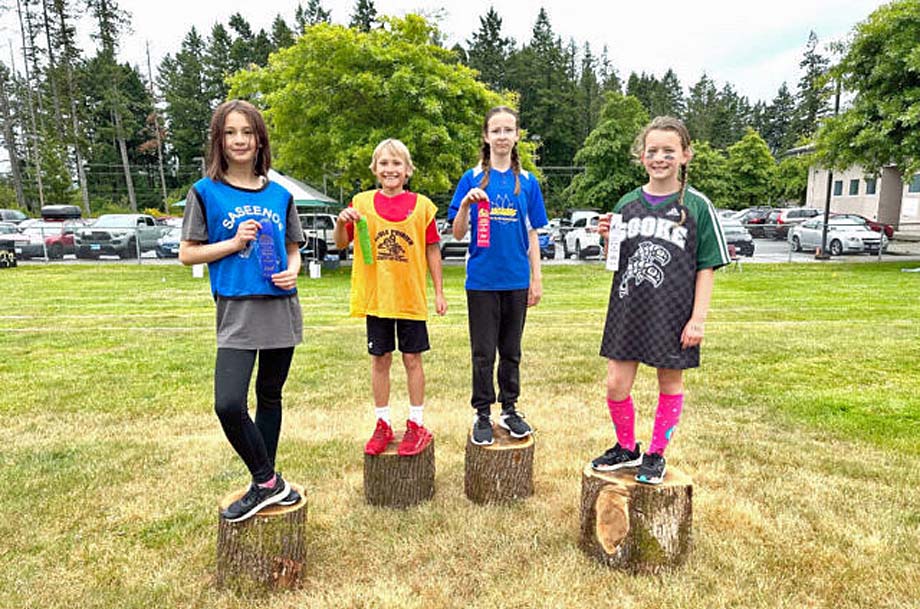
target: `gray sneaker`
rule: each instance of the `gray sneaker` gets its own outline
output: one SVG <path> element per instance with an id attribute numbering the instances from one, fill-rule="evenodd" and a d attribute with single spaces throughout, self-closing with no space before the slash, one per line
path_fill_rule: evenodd
<path id="1" fill-rule="evenodd" d="M 248 519 L 264 508 L 278 503 L 286 498 L 292 489 L 289 484 L 277 472 L 275 486 L 271 488 L 264 488 L 252 483 L 246 494 L 241 498 L 233 503 L 220 515 L 229 522 L 238 522 Z"/>
<path id="2" fill-rule="evenodd" d="M 472 443 L 478 445 L 489 445 L 493 444 L 493 434 L 491 417 L 482 415 L 477 415 L 474 419 L 471 436 Z"/>
<path id="3" fill-rule="evenodd" d="M 633 467 L 638 467 L 642 462 L 642 454 L 640 448 L 638 441 L 632 451 L 624 449 L 619 443 L 606 450 L 604 454 L 591 461 L 592 468 L 598 471 L 613 471 L 624 468 Z"/>

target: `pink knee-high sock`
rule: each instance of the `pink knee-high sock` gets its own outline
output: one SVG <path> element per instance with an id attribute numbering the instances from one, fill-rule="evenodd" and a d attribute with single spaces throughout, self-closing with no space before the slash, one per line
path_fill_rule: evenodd
<path id="1" fill-rule="evenodd" d="M 626 399 L 619 401 L 612 400 L 608 398 L 607 403 L 611 418 L 615 427 L 615 431 L 619 445 L 628 450 L 633 450 L 635 446 L 635 415 L 633 402 L 630 395 Z"/>
<path id="2" fill-rule="evenodd" d="M 671 395 L 660 393 L 653 429 L 652 439 L 648 449 L 649 453 L 663 454 L 678 424 L 683 405 L 683 393 Z"/>

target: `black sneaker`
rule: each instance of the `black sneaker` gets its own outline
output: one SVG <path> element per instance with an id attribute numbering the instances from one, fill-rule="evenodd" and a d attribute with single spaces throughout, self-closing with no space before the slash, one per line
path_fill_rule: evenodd
<path id="1" fill-rule="evenodd" d="M 512 408 L 511 410 L 503 411 L 499 419 L 499 424 L 502 428 L 507 429 L 512 438 L 524 438 L 532 434 L 532 429 L 528 423 L 524 420 L 525 416 Z"/>
<path id="2" fill-rule="evenodd" d="M 489 445 L 493 444 L 493 434 L 491 417 L 483 415 L 476 415 L 472 428 L 471 440 L 473 444 L 480 445 Z"/>
<path id="3" fill-rule="evenodd" d="M 263 488 L 254 483 L 250 487 L 246 494 L 240 499 L 234 502 L 220 515 L 229 522 L 238 522 L 248 519 L 264 508 L 271 505 L 276 504 L 288 497 L 291 490 L 290 484 L 284 480 L 280 475 L 276 473 L 276 482 L 273 488 Z"/>
<path id="4" fill-rule="evenodd" d="M 649 484 L 660 484 L 663 480 L 665 476 L 666 466 L 665 458 L 661 455 L 656 453 L 646 453 L 642 455 L 642 461 L 635 478 L 638 482 Z"/>
<path id="5" fill-rule="evenodd" d="M 598 471 L 614 471 L 622 468 L 637 467 L 642 463 L 642 454 L 640 449 L 640 445 L 637 441 L 634 450 L 630 451 L 625 449 L 618 443 L 606 450 L 604 454 L 591 461 L 592 468 Z"/>
<path id="6" fill-rule="evenodd" d="M 277 505 L 282 506 L 289 506 L 297 504 L 301 501 L 301 496 L 297 490 L 292 487 L 287 496 L 282 499 L 283 500 L 278 501 Z"/>

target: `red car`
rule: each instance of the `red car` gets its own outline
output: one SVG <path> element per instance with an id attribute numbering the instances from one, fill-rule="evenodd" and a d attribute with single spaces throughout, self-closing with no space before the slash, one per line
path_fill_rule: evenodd
<path id="1" fill-rule="evenodd" d="M 892 225 L 880 223 L 857 214 L 833 214 L 834 217 L 844 217 L 859 221 L 865 222 L 872 231 L 879 232 L 884 232 L 885 236 L 890 240 L 893 236 L 894 230 Z"/>
<path id="2" fill-rule="evenodd" d="M 16 251 L 23 258 L 34 258 L 47 256 L 52 259 L 60 259 L 66 254 L 75 254 L 74 239 L 74 227 L 84 223 L 76 221 L 66 221 L 64 222 L 49 222 L 33 224 L 23 229 L 22 234 L 29 238 L 28 242 L 16 244 Z"/>

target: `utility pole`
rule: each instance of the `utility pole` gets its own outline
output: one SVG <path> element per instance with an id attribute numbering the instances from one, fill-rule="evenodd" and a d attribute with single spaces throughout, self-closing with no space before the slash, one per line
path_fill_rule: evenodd
<path id="1" fill-rule="evenodd" d="M 828 168 L 828 174 L 824 214 L 821 245 L 820 249 L 815 253 L 815 259 L 820 260 L 829 260 L 830 256 L 827 251 L 827 239 L 830 208 L 832 192 L 833 172 L 832 168 Z M 841 90 L 841 83 L 839 77 L 836 80 L 836 86 L 834 110 L 834 116 L 838 116 L 840 102 Z"/>

